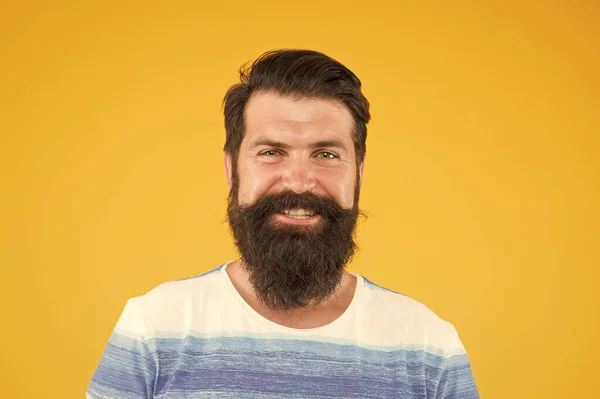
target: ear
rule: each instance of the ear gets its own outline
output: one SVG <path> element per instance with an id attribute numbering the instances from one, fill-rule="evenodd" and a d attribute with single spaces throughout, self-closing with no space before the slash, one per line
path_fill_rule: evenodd
<path id="1" fill-rule="evenodd" d="M 359 168 L 359 185 L 363 186 L 362 185 L 363 177 L 365 166 L 365 160 L 363 160 L 360 165 Z"/>
<path id="2" fill-rule="evenodd" d="M 232 160 L 231 155 L 227 152 L 225 152 L 224 157 L 224 169 L 227 182 L 229 188 L 231 190 L 233 182 L 232 184 L 233 179 L 232 175 L 233 171 L 232 164 Z"/>

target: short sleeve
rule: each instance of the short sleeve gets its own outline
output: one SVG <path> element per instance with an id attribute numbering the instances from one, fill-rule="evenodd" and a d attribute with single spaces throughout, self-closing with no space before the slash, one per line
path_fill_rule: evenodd
<path id="1" fill-rule="evenodd" d="M 157 372 L 155 360 L 144 337 L 146 328 L 140 311 L 135 298 L 129 300 L 115 328 L 110 337 L 94 375 L 88 387 L 86 394 L 86 399 L 149 399 L 153 397 L 154 383 Z"/>
<path id="2" fill-rule="evenodd" d="M 480 397 L 474 378 L 469 358 L 463 345 L 454 327 L 448 323 L 451 334 L 451 340 L 446 352 L 445 357 L 441 364 L 441 370 L 436 399 L 479 399 Z"/>

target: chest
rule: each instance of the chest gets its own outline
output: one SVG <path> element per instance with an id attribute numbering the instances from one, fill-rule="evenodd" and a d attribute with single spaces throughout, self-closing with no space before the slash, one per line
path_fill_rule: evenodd
<path id="1" fill-rule="evenodd" d="M 205 339 L 188 337 L 174 342 L 158 342 L 158 373 L 154 388 L 154 397 L 167 399 L 176 398 L 399 398 L 427 398 L 431 378 L 426 355 L 423 351 L 405 350 L 382 351 L 353 345 L 306 340 L 232 337 Z"/>

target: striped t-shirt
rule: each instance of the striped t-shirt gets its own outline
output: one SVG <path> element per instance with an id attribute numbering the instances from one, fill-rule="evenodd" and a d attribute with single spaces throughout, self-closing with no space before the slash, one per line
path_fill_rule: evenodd
<path id="1" fill-rule="evenodd" d="M 112 334 L 87 391 L 87 399 L 190 398 L 424 398 L 464 399 L 479 398 L 467 355 L 454 327 L 441 319 L 425 306 L 408 297 L 383 288 L 358 275 L 354 297 L 346 311 L 332 323 L 318 328 L 304 329 L 289 328 L 270 321 L 253 310 L 237 292 L 226 272 L 226 264 L 195 278 L 162 284 L 145 295 L 129 300 Z"/>

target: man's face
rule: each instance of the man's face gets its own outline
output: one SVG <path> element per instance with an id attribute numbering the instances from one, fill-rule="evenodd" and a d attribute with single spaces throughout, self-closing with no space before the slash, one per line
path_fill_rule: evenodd
<path id="1" fill-rule="evenodd" d="M 363 165 L 357 168 L 353 140 L 353 119 L 348 109 L 338 101 L 317 99 L 293 99 L 272 93 L 255 93 L 246 105 L 245 116 L 245 135 L 240 148 L 236 176 L 230 156 L 226 155 L 225 164 L 231 189 L 228 210 L 229 222 L 244 263 L 259 298 L 270 307 L 284 309 L 306 306 L 326 299 L 336 288 L 341 278 L 344 266 L 354 253 L 353 235 L 358 214 L 357 199 Z"/>
<path id="2" fill-rule="evenodd" d="M 342 104 L 334 100 L 310 99 L 294 99 L 269 92 L 253 94 L 245 108 L 245 135 L 239 151 L 237 167 L 239 181 L 238 201 L 241 206 L 251 205 L 259 196 L 268 193 L 276 193 L 289 190 L 299 194 L 307 191 L 319 196 L 332 198 L 343 208 L 348 209 L 354 205 L 355 185 L 361 183 L 356 181 L 357 169 L 353 139 L 353 120 L 350 111 Z M 316 222 L 316 217 L 302 220 L 280 217 L 281 222 L 311 224 Z M 230 184 L 232 184 L 231 165 L 227 168 Z M 362 178 L 363 165 L 361 163 L 358 175 Z"/>

